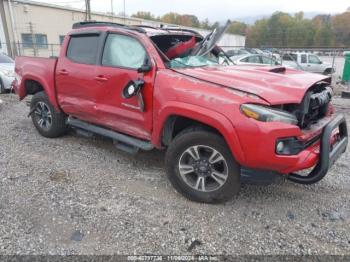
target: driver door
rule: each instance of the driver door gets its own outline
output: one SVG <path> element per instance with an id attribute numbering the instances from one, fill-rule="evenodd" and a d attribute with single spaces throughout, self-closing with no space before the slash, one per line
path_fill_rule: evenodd
<path id="1" fill-rule="evenodd" d="M 322 70 L 321 69 L 320 64 L 322 63 L 318 57 L 319 56 L 314 55 L 310 55 L 312 54 L 308 55 L 308 63 L 309 69 L 308 71 L 316 73 L 320 73 L 324 71 Z"/>
<path id="2" fill-rule="evenodd" d="M 100 91 L 97 98 L 97 108 L 99 116 L 99 122 L 103 125 L 120 132 L 134 136 L 142 139 L 149 140 L 151 136 L 152 126 L 153 90 L 153 83 L 155 71 L 155 65 L 148 73 L 138 73 L 138 70 L 145 62 L 149 58 L 146 50 L 140 41 L 131 36 L 122 34 L 109 33 L 106 37 L 101 63 L 96 72 L 96 78 L 100 87 Z M 129 98 L 123 97 L 123 91 L 130 81 L 143 80 L 144 82 L 140 95 Z M 144 105 L 144 110 L 142 107 L 142 101 Z"/>

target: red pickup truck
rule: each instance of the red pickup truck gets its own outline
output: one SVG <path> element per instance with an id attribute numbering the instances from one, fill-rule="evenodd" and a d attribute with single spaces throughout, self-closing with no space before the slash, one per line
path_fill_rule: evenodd
<path id="1" fill-rule="evenodd" d="M 283 176 L 296 183 L 311 184 L 321 180 L 336 160 L 346 149 L 348 140 L 346 123 L 343 115 L 336 115 L 330 102 L 332 97 L 331 78 L 324 76 L 281 67 L 236 66 L 216 44 L 227 27 L 218 28 L 204 38 L 195 31 L 172 28 L 156 28 L 145 26 L 129 26 L 100 22 L 81 22 L 75 24 L 65 38 L 58 58 L 41 58 L 17 57 L 15 63 L 16 78 L 13 84 L 16 92 L 22 100 L 26 95 L 32 95 L 30 114 L 36 128 L 43 136 L 53 138 L 64 135 L 68 127 L 87 134 L 97 134 L 111 138 L 119 149 L 135 154 L 138 150 L 167 149 L 165 159 L 167 175 L 173 186 L 186 197 L 194 201 L 207 202 L 224 201 L 238 193 L 241 181 L 268 183 Z M 307 175 L 299 171 L 311 169 Z"/>

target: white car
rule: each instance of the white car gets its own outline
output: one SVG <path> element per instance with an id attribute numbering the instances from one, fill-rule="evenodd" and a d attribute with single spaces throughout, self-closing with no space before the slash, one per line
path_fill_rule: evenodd
<path id="1" fill-rule="evenodd" d="M 325 62 L 321 61 L 319 57 L 318 56 L 314 54 L 304 53 L 287 53 L 282 56 L 282 64 L 293 68 L 314 73 L 319 73 L 327 75 L 335 72 L 335 68 L 332 68 L 332 64 Z"/>
<path id="2" fill-rule="evenodd" d="M 14 65 L 14 60 L 7 56 L 8 55 L 0 54 L 0 94 L 3 94 L 11 90 L 11 86 L 14 79 L 14 69 L 15 63 Z"/>
<path id="3" fill-rule="evenodd" d="M 243 55 L 235 57 L 231 57 L 231 61 L 232 59 L 234 63 L 238 65 L 245 65 L 243 64 L 250 65 L 271 66 L 275 66 L 282 65 L 276 60 L 268 56 L 260 54 L 249 54 L 247 55 Z"/>

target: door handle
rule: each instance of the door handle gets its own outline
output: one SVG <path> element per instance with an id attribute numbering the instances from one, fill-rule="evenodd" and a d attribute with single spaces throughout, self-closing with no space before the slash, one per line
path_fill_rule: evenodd
<path id="1" fill-rule="evenodd" d="M 97 77 L 96 75 L 95 80 L 100 82 L 104 82 L 108 81 L 108 78 L 104 77 L 106 76 L 100 75 L 98 76 Z"/>
<path id="2" fill-rule="evenodd" d="M 68 75 L 68 71 L 64 69 L 60 70 L 58 73 L 61 75 Z"/>

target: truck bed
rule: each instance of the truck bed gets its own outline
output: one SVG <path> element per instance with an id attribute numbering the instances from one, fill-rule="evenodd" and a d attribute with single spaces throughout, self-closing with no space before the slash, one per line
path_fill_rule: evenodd
<path id="1" fill-rule="evenodd" d="M 45 58 L 22 56 L 18 56 L 15 60 L 15 71 L 17 75 L 14 85 L 14 88 L 20 99 L 22 99 L 28 94 L 24 85 L 25 80 L 29 78 L 36 81 L 40 83 L 45 87 L 47 87 L 54 91 L 55 87 L 55 71 L 57 62 L 57 58 Z"/>

